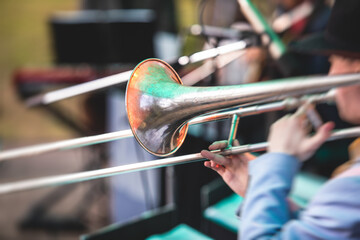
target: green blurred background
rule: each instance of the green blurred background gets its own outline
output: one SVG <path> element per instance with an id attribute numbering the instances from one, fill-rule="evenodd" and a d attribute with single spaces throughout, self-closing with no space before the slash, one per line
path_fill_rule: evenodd
<path id="1" fill-rule="evenodd" d="M 52 62 L 52 57 L 51 46 L 47 23 L 49 17 L 54 11 L 65 10 L 74 10 L 78 8 L 78 2 L 73 0 L 44 0 L 20 1 L 2 0 L 0 3 L 0 14 L 3 18 L 0 22 L 0 94 L 1 98 L 0 107 L 0 138 L 5 144 L 9 141 L 24 141 L 36 139 L 43 140 L 57 139 L 67 137 L 71 134 L 69 130 L 63 127 L 55 120 L 51 118 L 39 109 L 26 109 L 23 103 L 17 96 L 12 81 L 14 71 L 18 68 L 31 66 L 32 67 L 44 67 L 51 66 Z"/>

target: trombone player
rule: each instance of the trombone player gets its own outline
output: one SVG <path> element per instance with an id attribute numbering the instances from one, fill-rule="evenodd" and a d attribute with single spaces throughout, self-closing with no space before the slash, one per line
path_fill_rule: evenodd
<path id="1" fill-rule="evenodd" d="M 269 145 L 267 153 L 257 158 L 248 153 L 229 157 L 214 154 L 205 150 L 201 151 L 202 156 L 208 159 L 203 165 L 216 171 L 231 188 L 236 193 L 244 197 L 244 202 L 241 208 L 241 222 L 239 228 L 239 239 L 360 239 L 360 156 L 341 168 L 341 172 L 325 184 L 304 210 L 299 213 L 287 198 L 291 188 L 293 179 L 303 162 L 307 160 L 325 142 L 334 126 L 333 122 L 328 122 L 319 127 L 314 135 L 309 135 L 309 129 L 306 125 L 307 119 L 304 113 L 306 106 L 302 106 L 295 114 L 285 116 L 272 125 L 268 139 Z M 330 66 L 329 75 L 343 74 L 360 72 L 360 32 L 351 27 L 360 20 L 360 0 L 337 0 L 333 7 L 326 31 L 322 33 L 303 40 L 302 45 L 295 45 L 294 48 L 330 56 Z M 338 87 L 336 95 L 336 102 L 341 118 L 351 123 L 360 124 L 360 86 Z M 226 148 L 226 142 L 214 142 L 208 149 L 212 150 Z"/>

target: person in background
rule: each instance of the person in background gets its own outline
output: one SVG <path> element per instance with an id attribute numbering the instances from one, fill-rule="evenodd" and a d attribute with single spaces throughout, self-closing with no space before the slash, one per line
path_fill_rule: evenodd
<path id="1" fill-rule="evenodd" d="M 319 32 L 324 30 L 330 14 L 331 9 L 330 5 L 323 0 L 273 0 L 276 7 L 272 17 L 272 26 L 275 32 L 281 34 L 283 41 L 287 43 L 289 42 L 310 34 Z"/>
<path id="2" fill-rule="evenodd" d="M 218 172 L 226 183 L 231 187 L 234 192 L 245 198 L 241 211 L 241 218 L 239 230 L 239 238 L 244 240 L 253 239 L 360 239 L 360 203 L 358 199 L 360 195 L 360 157 L 353 156 L 352 160 L 341 167 L 337 174 L 324 185 L 304 210 L 299 213 L 288 199 L 294 177 L 303 163 L 321 146 L 330 135 L 335 125 L 331 122 L 324 123 L 314 135 L 310 135 L 303 105 L 295 114 L 285 116 L 272 125 L 268 139 L 269 145 L 267 153 L 257 158 L 248 153 L 226 157 L 212 153 L 206 150 L 201 151 L 202 156 L 210 160 L 205 162 L 205 166 Z M 317 34 L 294 46 L 294 50 L 309 51 L 314 53 L 330 55 L 330 66 L 329 75 L 356 73 L 360 72 L 360 33 L 353 24 L 360 21 L 360 0 L 336 0 L 327 27 L 324 33 Z M 337 89 L 336 102 L 341 118 L 353 124 L 360 124 L 360 86 L 341 87 Z M 224 148 L 227 142 L 215 142 L 208 148 L 211 150 Z M 352 145 L 352 148 L 359 149 L 360 147 Z"/>
<path id="3" fill-rule="evenodd" d="M 324 0 L 273 0 L 272 2 L 276 5 L 270 21 L 273 29 L 281 38 L 285 45 L 290 46 L 294 43 L 293 42 L 310 35 L 324 31 L 330 15 L 331 5 Z M 316 55 L 310 55 L 298 53 L 288 52 L 289 55 L 294 55 L 295 60 L 290 65 L 286 62 L 290 59 L 284 58 L 286 66 L 292 68 L 288 70 L 293 76 L 300 75 L 325 74 L 329 68 L 329 64 L 326 56 Z"/>

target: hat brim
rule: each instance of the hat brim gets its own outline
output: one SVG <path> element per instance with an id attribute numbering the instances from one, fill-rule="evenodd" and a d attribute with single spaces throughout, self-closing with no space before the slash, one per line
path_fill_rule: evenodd
<path id="1" fill-rule="evenodd" d="M 333 55 L 338 55 L 351 58 L 360 58 L 360 52 L 353 49 L 348 48 L 345 46 L 340 46 L 332 43 L 327 40 L 324 32 L 320 32 L 322 33 L 317 33 L 295 42 L 289 45 L 289 50 L 294 52 L 307 54 L 322 55 L 328 56 Z"/>

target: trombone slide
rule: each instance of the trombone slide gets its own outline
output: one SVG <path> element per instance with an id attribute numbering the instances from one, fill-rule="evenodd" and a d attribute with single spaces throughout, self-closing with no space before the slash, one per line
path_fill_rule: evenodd
<path id="1" fill-rule="evenodd" d="M 192 162 L 204 160 L 200 153 L 162 159 L 119 166 L 83 172 L 55 176 L 45 177 L 9 183 L 0 184 L 0 194 L 4 194 L 27 190 L 35 189 L 45 187 L 62 185 L 86 181 L 96 179 L 113 176 L 120 174 L 145 170 L 169 166 Z M 251 144 L 234 147 L 221 151 L 220 150 L 212 151 L 215 153 L 226 155 L 238 154 L 248 152 L 257 152 L 266 150 L 268 145 L 266 141 L 262 143 Z M 327 141 L 331 141 L 345 138 L 360 137 L 360 126 L 351 128 L 335 131 Z"/>

